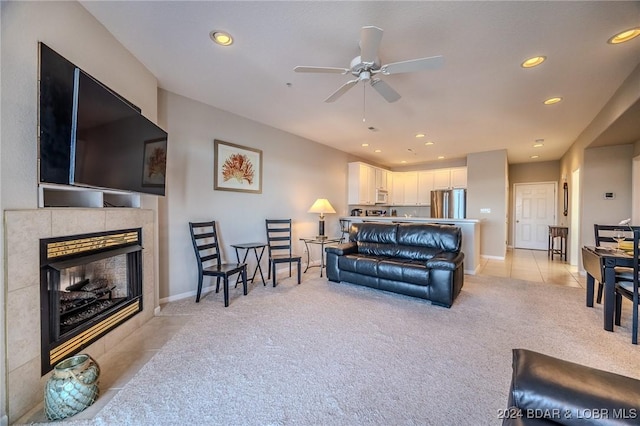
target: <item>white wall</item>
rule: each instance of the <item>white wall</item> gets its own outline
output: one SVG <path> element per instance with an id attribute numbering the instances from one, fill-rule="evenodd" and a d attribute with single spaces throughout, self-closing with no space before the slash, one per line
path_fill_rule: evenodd
<path id="1" fill-rule="evenodd" d="M 581 173 L 583 190 L 583 199 L 582 222 L 583 245 L 594 245 L 594 239 L 593 224 L 617 225 L 621 220 L 631 217 L 632 205 L 632 162 L 633 144 L 624 145 L 585 149 L 584 154 L 584 166 Z M 609 200 L 604 198 L 604 192 L 615 192 L 615 199 Z"/>
<path id="2" fill-rule="evenodd" d="M 467 191 L 467 217 L 481 219 L 481 245 L 480 252 L 483 257 L 504 258 L 506 254 L 507 237 L 508 193 L 508 166 L 506 150 L 493 151 L 469 154 L 467 158 L 467 174 L 468 178 Z M 490 213 L 485 213 L 482 209 L 490 209 Z"/>
<path id="3" fill-rule="evenodd" d="M 166 91 L 159 91 L 160 123 L 166 122 L 166 129 L 169 133 L 167 174 L 168 178 L 167 197 L 161 202 L 160 213 L 165 241 L 161 242 L 160 262 L 161 268 L 160 297 L 170 300 L 195 294 L 197 279 L 197 269 L 188 227 L 188 221 L 217 220 L 219 227 L 219 235 L 226 259 L 235 260 L 235 254 L 230 244 L 265 240 L 265 218 L 292 218 L 294 222 L 294 239 L 317 235 L 318 215 L 306 212 L 317 198 L 328 198 L 338 214 L 326 215 L 326 235 L 339 235 L 338 216 L 346 214 L 347 163 L 351 158 L 345 153 Z M 263 175 L 262 194 L 213 190 L 214 139 L 263 150 Z M 294 246 L 301 255 L 305 244 L 297 240 Z M 311 250 L 312 261 L 319 260 L 320 252 Z"/>

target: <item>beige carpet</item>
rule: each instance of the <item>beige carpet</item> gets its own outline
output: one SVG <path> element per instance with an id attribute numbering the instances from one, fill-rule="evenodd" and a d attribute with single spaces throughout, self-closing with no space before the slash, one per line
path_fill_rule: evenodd
<path id="1" fill-rule="evenodd" d="M 628 314 L 624 319 L 625 326 L 612 333 L 602 330 L 602 307 L 585 308 L 584 289 L 557 286 L 499 278 L 466 276 L 463 290 L 451 309 L 431 306 L 429 302 L 344 283 L 336 284 L 308 273 L 300 286 L 290 279 L 282 280 L 277 288 L 255 285 L 245 297 L 239 287 L 231 292 L 231 307 L 223 308 L 222 295 L 210 293 L 197 305 L 190 299 L 164 305 L 161 315 L 188 315 L 192 318 L 138 374 L 90 421 L 67 421 L 71 424 L 118 425 L 498 425 L 497 411 L 505 407 L 511 372 L 511 348 L 522 347 L 640 379 L 640 348 L 631 344 Z"/>

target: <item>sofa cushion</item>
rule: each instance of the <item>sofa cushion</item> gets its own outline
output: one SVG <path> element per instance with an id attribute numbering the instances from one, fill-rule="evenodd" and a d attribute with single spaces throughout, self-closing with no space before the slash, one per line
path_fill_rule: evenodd
<path id="1" fill-rule="evenodd" d="M 399 224 L 397 232 L 397 241 L 400 246 L 417 247 L 425 247 L 442 251 L 456 252 L 461 250 L 461 229 L 455 226 L 419 223 L 406 223 Z"/>
<path id="2" fill-rule="evenodd" d="M 339 257 L 338 264 L 340 270 L 371 276 L 394 281 L 401 281 L 424 286 L 428 285 L 429 281 L 429 271 L 424 261 L 387 257 L 383 257 L 360 255 L 348 255 Z"/>
<path id="3" fill-rule="evenodd" d="M 352 254 L 338 257 L 338 266 L 340 270 L 357 273 L 370 276 L 377 276 L 379 258 L 373 257 L 363 256 L 356 254 Z"/>
<path id="4" fill-rule="evenodd" d="M 389 223 L 354 223 L 351 228 L 350 235 L 350 241 L 357 241 L 358 253 L 367 255 L 378 256 L 387 256 L 394 257 L 397 253 L 397 243 L 396 239 L 397 225 Z"/>
<path id="5" fill-rule="evenodd" d="M 429 270 L 423 261 L 411 260 L 398 259 L 390 259 L 380 260 L 378 264 L 378 276 L 382 279 L 405 282 L 418 285 L 425 286 L 429 284 Z"/>

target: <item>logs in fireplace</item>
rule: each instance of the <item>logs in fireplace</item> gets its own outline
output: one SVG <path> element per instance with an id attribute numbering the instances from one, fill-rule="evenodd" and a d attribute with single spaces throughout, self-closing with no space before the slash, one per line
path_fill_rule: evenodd
<path id="1" fill-rule="evenodd" d="M 46 374 L 59 361 L 80 351 L 142 310 L 142 251 L 141 228 L 44 239 L 40 239 L 41 255 L 41 297 L 42 375 Z"/>

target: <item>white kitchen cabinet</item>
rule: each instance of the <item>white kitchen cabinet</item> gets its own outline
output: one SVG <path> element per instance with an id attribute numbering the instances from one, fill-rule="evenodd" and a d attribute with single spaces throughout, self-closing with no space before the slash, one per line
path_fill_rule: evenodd
<path id="1" fill-rule="evenodd" d="M 428 170 L 430 171 L 418 171 L 418 184 L 417 205 L 430 205 L 431 192 L 434 188 L 434 171 Z"/>
<path id="2" fill-rule="evenodd" d="M 394 172 L 393 175 L 392 182 L 391 195 L 390 193 L 391 204 L 396 206 L 404 204 L 404 184 L 405 172 Z"/>
<path id="3" fill-rule="evenodd" d="M 413 172 L 405 172 L 404 181 L 404 198 L 403 205 L 418 205 L 418 172 Z"/>
<path id="4" fill-rule="evenodd" d="M 374 167 L 360 162 L 348 163 L 348 204 L 355 205 L 375 205 L 375 181 L 376 177 Z"/>
<path id="5" fill-rule="evenodd" d="M 450 168 L 450 186 L 453 188 L 467 188 L 467 167 L 460 167 L 458 168 Z"/>
<path id="6" fill-rule="evenodd" d="M 433 189 L 467 188 L 467 167 L 455 167 L 457 168 L 437 169 L 434 170 L 434 182 Z"/>
<path id="7" fill-rule="evenodd" d="M 390 190 L 389 179 L 389 175 L 392 173 L 387 170 L 378 168 L 375 168 L 375 189 Z"/>
<path id="8" fill-rule="evenodd" d="M 433 189 L 446 189 L 450 188 L 450 169 L 434 169 Z"/>

